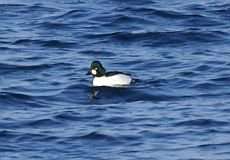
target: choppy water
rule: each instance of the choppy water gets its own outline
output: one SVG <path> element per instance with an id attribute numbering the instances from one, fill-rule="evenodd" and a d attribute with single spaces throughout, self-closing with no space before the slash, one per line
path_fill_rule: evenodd
<path id="1" fill-rule="evenodd" d="M 172 1 L 148 0 L 133 1 L 129 0 L 100 0 L 96 1 L 90 0 L 45 0 L 36 1 L 28 0 L 0 0 L 0 7 L 0 95 L 0 160 L 73 160 L 82 159 L 105 160 L 111 159 L 134 160 L 186 160 L 190 159 L 205 160 L 209 159 L 222 160 L 230 159 L 230 40 L 230 2 L 226 0 L 188 1 L 176 0 Z M 91 62 L 96 59 L 100 60 L 108 70 L 118 70 L 130 73 L 138 80 L 132 87 L 115 89 L 109 88 L 100 88 L 96 98 L 92 98 L 91 78 L 85 75 Z"/>

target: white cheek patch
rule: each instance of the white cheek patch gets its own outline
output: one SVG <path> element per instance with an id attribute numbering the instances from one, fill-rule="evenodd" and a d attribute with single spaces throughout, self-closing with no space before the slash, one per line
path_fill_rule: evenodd
<path id="1" fill-rule="evenodd" d="M 91 70 L 92 75 L 96 75 L 97 73 L 98 72 L 94 69 Z"/>

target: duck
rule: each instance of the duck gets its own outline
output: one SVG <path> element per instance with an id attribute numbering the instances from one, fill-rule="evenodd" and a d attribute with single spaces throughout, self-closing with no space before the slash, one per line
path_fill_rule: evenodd
<path id="1" fill-rule="evenodd" d="M 93 61 L 90 66 L 90 68 L 88 72 L 87 71 L 87 75 L 92 75 L 93 77 L 92 85 L 95 87 L 105 86 L 106 87 L 121 87 L 128 86 L 131 84 L 132 80 L 132 78 L 130 74 L 128 74 L 118 71 L 114 71 L 106 72 L 106 70 L 103 66 L 100 61 Z"/>

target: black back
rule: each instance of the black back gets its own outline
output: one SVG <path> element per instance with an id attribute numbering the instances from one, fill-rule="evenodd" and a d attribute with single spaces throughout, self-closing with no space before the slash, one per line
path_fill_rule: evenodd
<path id="1" fill-rule="evenodd" d="M 119 71 L 110 71 L 112 72 L 107 72 L 106 71 L 105 76 L 112 76 L 118 74 L 122 74 L 129 75 L 131 74 L 127 74 Z"/>

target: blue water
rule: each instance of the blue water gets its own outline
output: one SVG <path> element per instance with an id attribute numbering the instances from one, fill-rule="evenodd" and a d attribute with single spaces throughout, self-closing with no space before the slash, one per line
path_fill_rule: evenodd
<path id="1" fill-rule="evenodd" d="M 215 160 L 225 160 L 230 159 L 230 23 L 230 2 L 226 0 L 189 1 L 177 0 L 172 1 L 162 0 L 96 0 L 41 0 L 37 1 L 27 0 L 0 0 L 0 7 L 0 114 L 0 160 L 111 160 Z M 109 71 L 116 70 L 131 73 L 137 82 L 128 88 L 91 88 L 92 77 L 85 75 L 92 60 L 100 60 Z"/>

